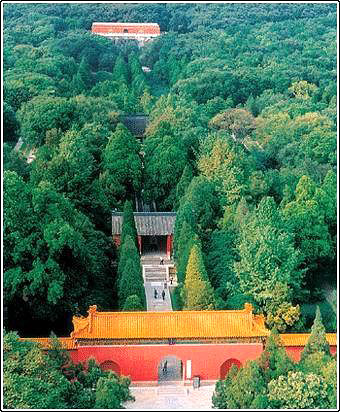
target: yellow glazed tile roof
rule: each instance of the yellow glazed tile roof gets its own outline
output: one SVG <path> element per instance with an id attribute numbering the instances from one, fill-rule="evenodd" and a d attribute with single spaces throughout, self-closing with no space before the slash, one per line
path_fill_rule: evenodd
<path id="1" fill-rule="evenodd" d="M 63 349 L 69 349 L 67 350 L 76 349 L 76 345 L 74 339 L 71 337 L 61 337 L 57 339 L 59 340 L 61 344 Z M 45 349 L 51 348 L 50 347 L 50 338 L 19 338 L 19 341 L 29 341 L 38 343 Z"/>
<path id="2" fill-rule="evenodd" d="M 251 304 L 246 304 L 244 310 L 218 311 L 183 311 L 161 312 L 97 312 L 96 306 L 90 306 L 88 318 L 73 316 L 74 331 L 70 335 L 75 338 L 88 339 L 156 339 L 179 338 L 234 338 L 267 336 L 269 332 L 264 325 L 264 317 L 253 315 Z"/>
<path id="3" fill-rule="evenodd" d="M 284 346 L 305 346 L 310 335 L 311 334 L 280 334 L 281 341 Z M 337 334 L 335 333 L 326 333 L 326 338 L 328 342 L 331 346 L 336 346 L 337 344 Z"/>

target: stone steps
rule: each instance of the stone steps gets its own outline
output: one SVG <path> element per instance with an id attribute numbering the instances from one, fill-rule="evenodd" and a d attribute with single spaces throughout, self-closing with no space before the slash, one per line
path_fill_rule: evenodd
<path id="1" fill-rule="evenodd" d="M 162 283 L 162 284 L 167 280 L 164 277 L 162 278 L 146 278 L 145 280 L 146 282 L 157 283 Z"/>
<path id="2" fill-rule="evenodd" d="M 165 267 L 161 265 L 156 265 L 158 266 L 148 266 L 144 267 L 144 277 L 145 281 L 150 282 L 164 282 L 166 281 L 167 271 L 166 267 Z"/>
<path id="3" fill-rule="evenodd" d="M 158 267 L 152 266 L 154 267 L 149 267 L 145 266 L 145 272 L 150 273 L 166 273 L 166 268 L 164 267 Z"/>

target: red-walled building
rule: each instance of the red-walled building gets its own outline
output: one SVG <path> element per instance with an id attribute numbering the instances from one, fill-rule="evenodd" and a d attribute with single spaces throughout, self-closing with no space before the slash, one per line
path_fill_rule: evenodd
<path id="1" fill-rule="evenodd" d="M 253 360 L 259 357 L 263 351 L 265 342 L 269 332 L 265 327 L 263 316 L 253 314 L 251 304 L 245 304 L 244 310 L 222 311 L 139 312 L 97 312 L 96 306 L 90 306 L 87 318 L 73 316 L 74 330 L 69 338 L 60 338 L 64 347 L 68 349 L 74 362 L 86 362 L 92 357 L 105 369 L 110 369 L 122 375 L 131 377 L 132 382 L 182 381 L 189 384 L 196 375 L 203 381 L 212 382 L 225 377 L 233 363 L 239 367 L 249 360 Z M 284 347 L 295 361 L 299 360 L 301 352 L 308 338 L 309 334 L 285 334 L 281 336 Z M 336 353 L 336 334 L 326 334 L 332 353 Z M 48 338 L 24 339 L 40 342 L 47 349 Z"/>
<path id="2" fill-rule="evenodd" d="M 143 44 L 151 40 L 160 35 L 160 26 L 156 23 L 123 23 L 119 22 L 115 23 L 101 22 L 94 22 L 91 29 L 92 33 L 103 36 L 113 39 L 131 39 L 136 40 L 140 43 Z"/>

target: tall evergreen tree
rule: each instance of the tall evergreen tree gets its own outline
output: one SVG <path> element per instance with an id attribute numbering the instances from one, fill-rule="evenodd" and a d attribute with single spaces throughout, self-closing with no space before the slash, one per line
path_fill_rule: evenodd
<path id="1" fill-rule="evenodd" d="M 204 264 L 201 250 L 199 246 L 195 244 L 192 248 L 190 254 L 186 271 L 183 293 L 184 309 L 187 310 L 210 310 L 216 307 L 214 292 L 207 275 Z"/>
<path id="2" fill-rule="evenodd" d="M 193 245 L 199 241 L 197 236 L 192 229 L 190 225 L 185 220 L 182 226 L 181 225 L 181 230 L 178 239 L 176 243 L 177 248 L 176 249 L 177 272 L 178 282 L 184 282 L 186 269 L 191 249 Z"/>
<path id="3" fill-rule="evenodd" d="M 84 84 L 87 89 L 89 89 L 92 85 L 92 76 L 90 67 L 85 57 L 83 57 L 79 66 L 78 71 L 78 75 Z"/>
<path id="4" fill-rule="evenodd" d="M 280 337 L 276 329 L 273 329 L 266 342 L 265 349 L 261 355 L 258 361 L 259 365 L 262 369 L 264 378 L 267 383 L 273 379 L 277 379 L 281 375 L 287 375 L 288 371 L 294 370 L 294 363 L 288 355 L 280 340 Z"/>
<path id="5" fill-rule="evenodd" d="M 144 308 L 146 303 L 145 291 L 143 281 L 141 266 L 139 260 L 137 262 L 135 259 L 129 258 L 126 263 L 122 274 L 119 280 L 119 286 L 118 290 L 119 300 L 119 305 L 122 310 L 125 304 L 128 297 L 132 295 L 137 295 L 140 299 Z"/>
<path id="6" fill-rule="evenodd" d="M 220 381 L 216 384 L 216 388 L 213 397 L 213 405 L 218 408 L 237 410 L 236 409 L 265 409 L 267 404 L 266 393 L 266 384 L 263 378 L 260 367 L 256 361 L 248 361 L 245 366 L 237 370 L 237 367 L 232 367 L 225 381 Z"/>
<path id="7" fill-rule="evenodd" d="M 125 243 L 126 236 L 131 236 L 135 243 L 136 245 L 137 239 L 137 232 L 133 211 L 132 204 L 131 202 L 127 200 L 124 205 L 123 216 L 122 228 L 121 237 L 121 244 Z"/>
<path id="8" fill-rule="evenodd" d="M 129 76 L 128 67 L 123 57 L 119 56 L 116 60 L 113 70 L 113 78 L 115 81 L 122 82 L 126 84 L 128 83 Z"/>
<path id="9" fill-rule="evenodd" d="M 120 279 L 124 271 L 124 270 L 126 263 L 129 258 L 134 260 L 137 261 L 140 259 L 136 245 L 136 243 L 130 234 L 126 234 L 124 241 L 121 245 L 120 249 L 118 267 L 117 273 L 118 275 L 118 280 Z"/>
<path id="10" fill-rule="evenodd" d="M 141 184 L 142 165 L 140 155 L 140 143 L 123 124 L 119 123 L 116 128 L 115 132 L 111 135 L 102 155 L 103 156 L 101 179 L 103 186 L 106 190 L 108 198 L 112 204 L 116 204 L 127 199 L 134 200 L 135 193 L 139 192 Z"/>
<path id="11" fill-rule="evenodd" d="M 315 319 L 313 325 L 311 329 L 311 334 L 307 342 L 301 355 L 301 361 L 305 360 L 310 354 L 317 352 L 323 352 L 327 355 L 330 355 L 330 348 L 328 343 L 326 339 L 326 334 L 324 326 L 322 322 L 322 318 L 321 313 L 319 306 L 317 306 Z"/>
<path id="12" fill-rule="evenodd" d="M 185 167 L 184 169 L 181 177 L 177 184 L 176 189 L 176 205 L 178 208 L 180 201 L 181 197 L 184 196 L 185 192 L 190 184 L 192 180 L 194 174 L 193 169 L 190 163 L 188 163 Z"/>

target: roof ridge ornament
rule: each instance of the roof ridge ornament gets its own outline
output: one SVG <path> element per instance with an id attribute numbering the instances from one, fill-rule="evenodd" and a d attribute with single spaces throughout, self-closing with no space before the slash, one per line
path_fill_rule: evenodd
<path id="1" fill-rule="evenodd" d="M 250 303 L 245 303 L 244 306 L 244 311 L 247 313 L 252 313 L 253 309 L 253 305 Z"/>
<path id="2" fill-rule="evenodd" d="M 89 314 L 88 317 L 89 322 L 88 323 L 88 332 L 91 333 L 92 331 L 93 322 L 93 318 L 97 311 L 97 306 L 95 305 L 91 305 L 90 307 L 89 305 L 88 314 Z"/>

